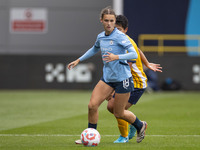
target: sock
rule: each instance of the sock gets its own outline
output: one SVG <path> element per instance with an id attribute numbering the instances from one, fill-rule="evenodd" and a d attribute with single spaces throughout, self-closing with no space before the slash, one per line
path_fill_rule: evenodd
<path id="1" fill-rule="evenodd" d="M 117 119 L 118 123 L 118 127 L 121 134 L 121 136 L 126 137 L 128 136 L 128 122 L 122 119 Z"/>
<path id="2" fill-rule="evenodd" d="M 136 116 L 136 119 L 134 123 L 132 125 L 138 130 L 136 131 L 140 131 L 143 125 L 143 124 Z"/>
<path id="3" fill-rule="evenodd" d="M 97 128 L 97 124 L 88 123 L 88 128 L 92 128 L 96 129 Z"/>

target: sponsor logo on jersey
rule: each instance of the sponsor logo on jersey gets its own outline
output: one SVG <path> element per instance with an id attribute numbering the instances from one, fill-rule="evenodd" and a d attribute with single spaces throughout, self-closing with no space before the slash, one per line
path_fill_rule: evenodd
<path id="1" fill-rule="evenodd" d="M 111 45 L 113 45 L 113 41 L 111 39 L 110 44 Z"/>
<path id="2" fill-rule="evenodd" d="M 127 42 L 128 41 L 124 40 L 122 42 L 123 44 Z"/>

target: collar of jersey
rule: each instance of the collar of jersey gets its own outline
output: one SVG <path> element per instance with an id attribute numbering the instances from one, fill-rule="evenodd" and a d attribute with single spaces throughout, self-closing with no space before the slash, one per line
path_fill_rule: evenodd
<path id="1" fill-rule="evenodd" d="M 113 31 L 112 30 L 111 34 L 107 35 L 105 33 L 105 36 L 110 36 L 117 30 L 116 26 Z"/>

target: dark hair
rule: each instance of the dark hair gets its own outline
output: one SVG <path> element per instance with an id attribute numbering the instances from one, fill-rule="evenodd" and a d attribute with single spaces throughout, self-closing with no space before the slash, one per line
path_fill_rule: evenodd
<path id="1" fill-rule="evenodd" d="M 128 26 L 128 19 L 123 15 L 118 15 L 116 18 L 116 24 L 123 27 L 123 29 L 126 29 Z"/>
<path id="2" fill-rule="evenodd" d="M 114 11 L 111 7 L 112 6 L 109 6 L 101 10 L 100 19 L 103 19 L 104 15 L 111 14 L 109 15 L 114 15 L 116 18 L 116 15 Z"/>

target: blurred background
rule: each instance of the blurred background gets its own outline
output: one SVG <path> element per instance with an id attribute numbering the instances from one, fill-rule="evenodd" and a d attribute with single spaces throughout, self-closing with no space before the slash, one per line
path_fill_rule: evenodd
<path id="1" fill-rule="evenodd" d="M 102 63 L 100 53 L 77 66 L 74 70 L 68 71 L 66 67 L 68 63 L 78 58 L 94 44 L 97 34 L 104 30 L 99 20 L 99 16 L 101 9 L 107 6 L 112 6 L 115 10 L 117 14 L 123 14 L 129 19 L 129 26 L 128 35 L 133 38 L 150 62 L 159 63 L 163 66 L 163 73 L 156 73 L 145 70 L 149 77 L 149 81 L 153 81 L 153 85 L 149 82 L 151 89 L 155 91 L 164 90 L 200 90 L 200 0 L 172 0 L 174 1 L 146 0 L 0 0 L 0 89 L 82 89 L 92 89 L 102 75 Z"/>

